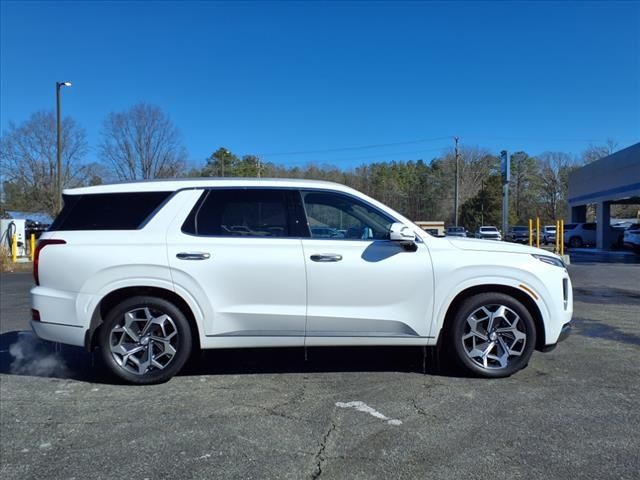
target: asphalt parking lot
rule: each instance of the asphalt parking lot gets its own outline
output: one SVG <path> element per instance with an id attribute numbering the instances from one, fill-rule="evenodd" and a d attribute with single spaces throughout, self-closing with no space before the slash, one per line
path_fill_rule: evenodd
<path id="1" fill-rule="evenodd" d="M 293 478 L 528 478 L 640 478 L 640 265 L 585 263 L 569 267 L 575 289 L 575 327 L 571 337 L 550 354 L 535 353 L 527 369 L 507 379 L 489 380 L 462 377 L 457 371 L 438 365 L 429 351 L 424 375 L 422 348 L 350 348 L 309 350 L 307 362 L 301 349 L 211 351 L 194 360 L 184 373 L 167 383 L 146 388 L 115 384 L 96 359 L 82 350 L 39 343 L 28 332 L 30 274 L 1 274 L 0 361 L 1 477 L 5 479 L 56 478 Z"/>

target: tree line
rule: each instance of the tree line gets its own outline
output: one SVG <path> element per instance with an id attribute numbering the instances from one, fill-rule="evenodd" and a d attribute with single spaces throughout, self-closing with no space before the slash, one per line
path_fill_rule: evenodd
<path id="1" fill-rule="evenodd" d="M 65 188 L 121 181 L 176 177 L 208 177 L 213 176 L 299 178 L 327 180 L 348 185 L 387 204 L 413 220 L 442 220 L 449 225 L 454 223 L 454 189 L 456 160 L 453 150 L 431 159 L 366 163 L 352 168 L 313 164 L 290 166 L 264 161 L 255 154 L 238 155 L 223 147 L 217 148 L 197 166 L 188 168 L 188 155 L 178 128 L 160 107 L 142 103 L 120 112 L 109 113 L 103 122 L 94 162 L 85 162 L 90 150 L 84 129 L 69 116 L 62 122 L 63 184 Z M 53 112 L 41 111 L 19 124 L 10 123 L 0 140 L 2 187 L 1 210 L 38 211 L 56 215 L 56 121 Z M 573 169 L 612 153 L 616 147 L 613 141 L 604 145 L 590 146 L 579 156 L 552 151 L 535 156 L 522 152 L 511 152 L 510 225 L 526 224 L 529 218 L 539 216 L 545 224 L 559 218 L 567 218 L 567 198 L 568 176 Z M 462 146 L 458 158 L 459 184 L 459 223 L 472 231 L 482 224 L 499 225 L 501 221 L 502 189 L 499 156 L 487 149 L 475 146 Z"/>

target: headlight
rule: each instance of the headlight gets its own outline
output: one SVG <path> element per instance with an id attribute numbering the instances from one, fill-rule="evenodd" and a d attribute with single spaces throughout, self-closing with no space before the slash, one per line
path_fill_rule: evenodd
<path id="1" fill-rule="evenodd" d="M 545 255 L 532 254 L 532 256 L 541 261 L 548 264 L 562 268 L 566 268 L 566 266 L 562 260 L 558 258 Z"/>

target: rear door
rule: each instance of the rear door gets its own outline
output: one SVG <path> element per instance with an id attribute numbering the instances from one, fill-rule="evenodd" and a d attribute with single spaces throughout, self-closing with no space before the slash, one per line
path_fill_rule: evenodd
<path id="1" fill-rule="evenodd" d="M 289 339 L 278 344 L 303 345 L 306 308 L 306 275 L 299 230 L 301 222 L 293 216 L 292 195 L 297 198 L 291 191 L 274 189 L 247 189 L 225 188 L 205 191 L 186 218 L 179 219 L 168 235 L 168 255 L 175 283 L 199 297 L 198 304 L 204 304 L 206 335 L 222 337 L 280 337 Z"/>
<path id="2" fill-rule="evenodd" d="M 340 192 L 315 190 L 302 192 L 303 202 L 312 237 L 302 240 L 307 273 L 308 296 L 307 307 L 306 344 L 310 345 L 333 344 L 336 337 L 361 337 L 365 343 L 390 343 L 389 339 L 417 339 L 428 335 L 433 302 L 433 282 L 431 261 L 424 243 L 417 243 L 417 251 L 407 251 L 397 242 L 389 241 L 389 228 L 394 219 L 360 199 Z"/>

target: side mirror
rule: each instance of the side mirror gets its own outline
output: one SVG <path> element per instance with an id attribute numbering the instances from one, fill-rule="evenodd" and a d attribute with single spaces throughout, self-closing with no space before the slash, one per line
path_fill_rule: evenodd
<path id="1" fill-rule="evenodd" d="M 389 235 L 390 240 L 394 241 L 413 242 L 416 240 L 416 236 L 412 229 L 399 222 L 395 222 L 390 226 Z"/>

